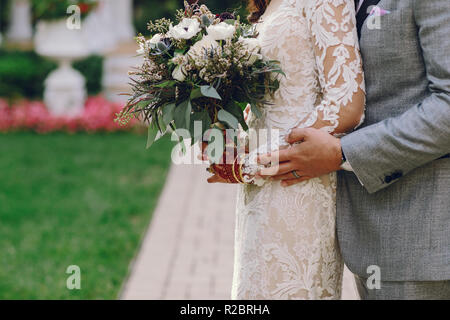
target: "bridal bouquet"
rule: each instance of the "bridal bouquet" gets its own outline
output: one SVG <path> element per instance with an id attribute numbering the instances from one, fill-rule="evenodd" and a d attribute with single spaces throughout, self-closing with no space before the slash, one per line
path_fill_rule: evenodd
<path id="1" fill-rule="evenodd" d="M 255 28 L 240 21 L 240 18 L 231 13 L 213 14 L 205 5 L 189 4 L 185 1 L 185 9 L 177 12 L 177 24 L 165 18 L 149 23 L 148 28 L 153 34 L 149 40 L 142 36 L 136 37 L 140 48 L 137 53 L 143 56 L 143 63 L 130 73 L 132 81 L 132 93 L 128 103 L 116 120 L 123 124 L 135 116 L 148 123 L 148 148 L 156 140 L 168 133 L 188 131 L 193 144 L 203 140 L 208 130 L 217 129 L 223 132 L 228 129 L 248 129 L 244 119 L 244 109 L 250 104 L 252 112 L 258 117 L 262 116 L 260 108 L 266 103 L 265 97 L 275 92 L 279 86 L 278 75 L 283 73 L 277 61 L 267 61 L 263 60 Z M 238 171 L 232 173 L 233 167 L 223 166 L 228 176 L 240 175 Z M 224 134 L 221 146 L 230 145 Z M 186 136 L 179 134 L 180 141 Z"/>

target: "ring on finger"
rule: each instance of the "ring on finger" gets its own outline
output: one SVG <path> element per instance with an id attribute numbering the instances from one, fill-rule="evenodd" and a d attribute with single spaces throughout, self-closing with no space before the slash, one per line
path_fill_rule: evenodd
<path id="1" fill-rule="evenodd" d="M 295 169 L 294 171 L 292 171 L 293 176 L 297 179 L 300 179 L 301 177 L 297 172 Z"/>

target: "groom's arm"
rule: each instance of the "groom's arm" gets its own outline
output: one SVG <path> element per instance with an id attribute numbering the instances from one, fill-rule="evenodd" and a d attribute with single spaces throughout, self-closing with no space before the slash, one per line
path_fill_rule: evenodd
<path id="1" fill-rule="evenodd" d="M 395 118 L 391 118 L 357 131 L 345 137 L 341 141 L 342 148 L 355 173 L 368 191 L 374 193 L 388 186 L 404 175 L 417 168 L 450 153 L 450 35 L 450 13 L 448 0 L 415 0 L 415 6 L 414 10 L 429 83 L 430 96 L 419 104 L 411 107 L 407 112 Z"/>

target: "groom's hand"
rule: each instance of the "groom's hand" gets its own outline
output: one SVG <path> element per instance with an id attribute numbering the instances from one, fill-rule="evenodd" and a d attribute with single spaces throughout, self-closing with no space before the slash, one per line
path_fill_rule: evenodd
<path id="1" fill-rule="evenodd" d="M 280 163 L 275 175 L 273 168 L 265 169 L 261 170 L 260 175 L 264 177 L 269 177 L 273 180 L 278 180 L 282 181 L 282 185 L 286 187 L 314 178 L 340 170 L 342 163 L 342 155 L 340 139 L 336 138 L 324 131 L 311 128 L 294 129 L 287 139 L 287 143 L 294 144 L 291 148 L 279 151 L 277 155 L 266 155 L 259 158 L 260 163 L 265 164 L 269 163 L 273 157 L 279 156 Z M 293 171 L 296 171 L 301 178 L 295 178 Z"/>

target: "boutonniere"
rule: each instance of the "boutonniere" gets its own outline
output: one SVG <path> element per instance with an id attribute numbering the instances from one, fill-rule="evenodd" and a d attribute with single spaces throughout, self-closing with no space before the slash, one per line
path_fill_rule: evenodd
<path id="1" fill-rule="evenodd" d="M 369 17 L 374 17 L 372 16 L 379 17 L 392 13 L 390 11 L 383 9 L 382 8 L 378 6 L 374 6 L 370 12 Z"/>

